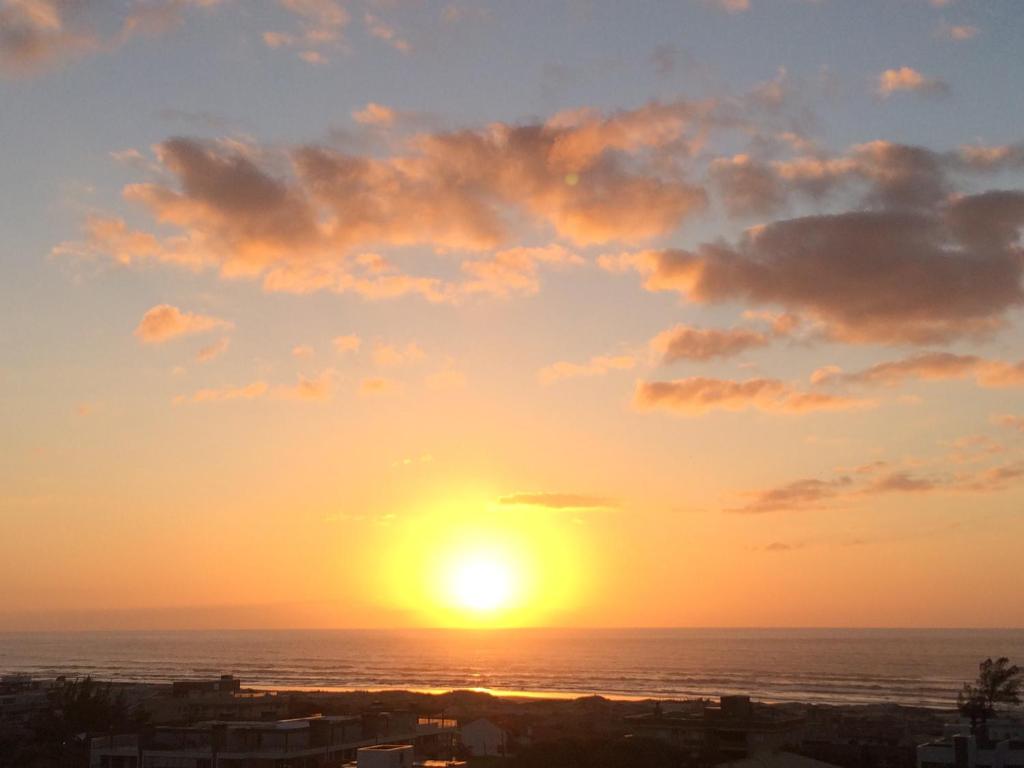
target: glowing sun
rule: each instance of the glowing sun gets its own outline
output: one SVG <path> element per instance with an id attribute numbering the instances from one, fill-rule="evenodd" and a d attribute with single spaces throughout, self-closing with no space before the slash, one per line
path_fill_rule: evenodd
<path id="1" fill-rule="evenodd" d="M 450 571 L 448 589 L 452 601 L 462 608 L 478 612 L 491 612 L 506 607 L 514 595 L 516 583 L 515 575 L 508 563 L 492 556 L 476 554 L 455 561 Z"/>

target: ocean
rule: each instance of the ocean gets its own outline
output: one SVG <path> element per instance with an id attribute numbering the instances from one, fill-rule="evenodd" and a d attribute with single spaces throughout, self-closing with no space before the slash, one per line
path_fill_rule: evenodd
<path id="1" fill-rule="evenodd" d="M 767 702 L 793 701 L 841 704 L 896 703 L 932 707 L 952 707 L 961 684 L 975 676 L 980 659 L 1005 655 L 1024 664 L 1024 630 L 679 629 L 592 630 L 558 629 L 487 630 L 417 630 L 287 630 L 31 633 L 0 633 L 0 672 L 39 676 L 88 675 L 107 680 L 156 682 L 234 674 L 247 686 L 279 688 L 441 690 L 475 688 L 512 693 L 567 695 L 599 694 L 623 697 L 690 697 L 742 693 Z"/>

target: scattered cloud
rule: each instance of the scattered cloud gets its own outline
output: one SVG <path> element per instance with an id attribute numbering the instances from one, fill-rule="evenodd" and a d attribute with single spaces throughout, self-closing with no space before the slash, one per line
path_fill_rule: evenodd
<path id="1" fill-rule="evenodd" d="M 993 423 L 1019 432 L 1024 433 L 1024 416 L 1008 414 L 993 416 Z"/>
<path id="2" fill-rule="evenodd" d="M 449 364 L 443 368 L 435 372 L 428 375 L 425 379 L 425 384 L 429 389 L 437 391 L 444 391 L 459 390 L 465 388 L 466 384 L 466 374 Z"/>
<path id="3" fill-rule="evenodd" d="M 347 334 L 334 337 L 332 343 L 336 351 L 341 354 L 353 353 L 359 351 L 361 344 L 360 336 L 353 334 Z"/>
<path id="4" fill-rule="evenodd" d="M 324 401 L 332 398 L 335 375 L 332 370 L 325 370 L 317 376 L 312 378 L 300 375 L 296 384 L 288 386 L 283 385 L 275 388 L 272 394 L 281 399 L 307 401 Z"/>
<path id="5" fill-rule="evenodd" d="M 315 351 L 313 347 L 307 344 L 301 344 L 293 347 L 291 351 L 292 356 L 299 359 L 310 359 L 315 356 Z"/>
<path id="6" fill-rule="evenodd" d="M 692 301 L 707 304 L 741 300 L 750 305 L 775 305 L 819 321 L 831 339 L 856 343 L 896 343 L 925 344 L 987 334 L 1003 326 L 1008 311 L 1024 303 L 1024 264 L 1016 249 L 1019 229 L 1024 223 L 1024 193 L 999 191 L 959 197 L 931 212 L 886 210 L 810 216 L 776 222 L 750 229 L 735 246 L 721 242 L 702 245 L 695 250 L 650 251 L 601 256 L 598 263 L 609 271 L 635 270 L 644 276 L 648 291 L 677 291 Z"/>
<path id="7" fill-rule="evenodd" d="M 708 0 L 714 5 L 730 14 L 735 14 L 744 12 L 750 10 L 750 0 Z"/>
<path id="8" fill-rule="evenodd" d="M 618 507 L 617 502 L 604 497 L 593 496 L 580 494 L 538 492 L 540 493 L 516 493 L 500 497 L 498 501 L 503 506 L 523 506 L 540 507 L 552 509 L 608 509 Z"/>
<path id="9" fill-rule="evenodd" d="M 364 108 L 353 113 L 353 119 L 358 123 L 362 125 L 381 126 L 390 126 L 394 124 L 397 115 L 394 109 L 370 101 Z"/>
<path id="10" fill-rule="evenodd" d="M 268 31 L 263 34 L 263 40 L 266 46 L 273 49 L 287 48 L 295 50 L 300 59 L 314 65 L 327 64 L 328 58 L 325 51 L 337 46 L 350 19 L 348 12 L 338 0 L 278 0 L 278 4 L 286 11 L 292 14 L 297 20 L 297 29 L 289 32 Z"/>
<path id="11" fill-rule="evenodd" d="M 153 344 L 162 343 L 181 336 L 196 334 L 232 326 L 229 322 L 216 317 L 183 311 L 172 305 L 162 304 L 153 307 L 146 312 L 133 333 L 142 343 Z"/>
<path id="12" fill-rule="evenodd" d="M 585 363 L 576 363 L 560 361 L 541 369 L 538 373 L 538 377 L 542 383 L 549 384 L 562 380 L 575 378 L 605 376 L 608 372 L 634 369 L 637 363 L 637 358 L 629 353 L 619 355 L 605 355 L 593 357 Z"/>
<path id="13" fill-rule="evenodd" d="M 467 278 L 460 289 L 467 294 L 484 294 L 503 297 L 515 294 L 522 295 L 534 295 L 540 290 L 539 265 L 550 265 L 563 268 L 584 265 L 583 258 L 559 245 L 551 245 L 544 247 L 522 247 L 499 251 L 486 258 L 463 261 L 461 267 Z"/>
<path id="14" fill-rule="evenodd" d="M 1024 481 L 1024 461 L 1013 461 L 965 472 L 938 470 L 924 473 L 907 469 L 896 469 L 882 473 L 872 472 L 861 476 L 841 475 L 826 479 L 808 478 L 773 487 L 744 494 L 747 501 L 744 505 L 726 511 L 753 514 L 788 511 L 818 510 L 853 504 L 875 496 L 899 494 L 922 495 L 937 493 L 993 493 L 1003 491 Z"/>
<path id="15" fill-rule="evenodd" d="M 779 541 L 775 541 L 762 547 L 763 552 L 778 553 L 787 552 L 802 548 L 802 544 L 793 544 Z"/>
<path id="16" fill-rule="evenodd" d="M 302 292 L 327 289 L 378 298 L 417 294 L 434 301 L 450 301 L 464 292 L 519 293 L 533 291 L 537 263 L 574 265 L 579 259 L 563 248 L 499 250 L 511 240 L 512 221 L 582 246 L 612 241 L 637 242 L 669 233 L 705 206 L 706 193 L 687 179 L 677 163 L 659 163 L 656 158 L 666 151 L 685 158 L 697 149 L 708 124 L 718 119 L 709 104 L 677 101 L 604 115 L 588 110 L 561 113 L 544 122 L 488 125 L 484 128 L 416 134 L 392 155 L 353 155 L 328 146 L 304 145 L 280 149 L 228 141 L 169 138 L 154 149 L 162 180 L 129 184 L 122 192 L 127 201 L 140 205 L 174 234 L 161 235 L 129 227 L 119 216 L 93 216 L 86 221 L 84 241 L 60 244 L 55 253 L 111 258 L 125 265 L 156 261 L 195 269 L 214 268 L 227 277 L 262 276 L 267 290 Z M 498 256 L 465 264 L 465 285 L 446 285 L 438 279 L 405 275 L 371 248 L 426 244 L 438 250 L 500 251 Z"/>
<path id="17" fill-rule="evenodd" d="M 201 348 L 196 355 L 196 361 L 202 363 L 209 362 L 219 357 L 226 352 L 230 344 L 230 339 L 227 337 L 223 337 L 214 342 Z"/>
<path id="18" fill-rule="evenodd" d="M 377 15 L 368 12 L 364 14 L 364 21 L 367 31 L 371 36 L 384 41 L 400 52 L 405 53 L 409 53 L 412 49 L 411 45 L 406 39 L 399 35 L 391 25 L 385 22 Z"/>
<path id="19" fill-rule="evenodd" d="M 1024 386 L 1024 361 L 1016 363 L 985 359 L 974 355 L 960 355 L 942 352 L 917 355 L 899 360 L 880 363 L 855 373 L 846 373 L 835 365 L 819 369 L 812 374 L 812 383 L 824 385 L 844 384 L 893 386 L 909 380 L 934 381 L 955 380 L 973 377 L 979 386 L 989 388 Z"/>
<path id="20" fill-rule="evenodd" d="M 828 480 L 809 478 L 801 479 L 780 486 L 745 494 L 750 500 L 744 506 L 730 511 L 754 514 L 801 509 L 816 509 L 835 499 L 846 489 L 853 485 L 853 481 L 848 475 Z"/>
<path id="21" fill-rule="evenodd" d="M 710 179 L 730 215 L 738 217 L 751 216 L 762 216 L 779 210 L 785 202 L 786 191 L 780 176 L 770 166 L 755 161 L 749 154 L 740 154 L 725 158 L 718 158 L 712 161 L 709 170 Z"/>
<path id="22" fill-rule="evenodd" d="M 634 405 L 641 411 L 660 409 L 683 415 L 696 415 L 715 410 L 738 411 L 754 409 L 772 413 L 796 414 L 817 411 L 838 411 L 865 408 L 874 404 L 870 401 L 843 396 L 797 390 L 778 379 L 756 378 L 739 381 L 700 377 L 692 377 L 672 381 L 638 382 L 634 396 Z"/>
<path id="23" fill-rule="evenodd" d="M 408 342 L 404 346 L 379 343 L 374 348 L 372 357 L 375 365 L 387 368 L 394 368 L 406 366 L 423 360 L 426 356 L 422 349 L 414 342 Z"/>
<path id="24" fill-rule="evenodd" d="M 179 395 L 175 400 L 176 404 L 187 402 L 192 403 L 204 403 L 259 399 L 266 395 L 269 390 L 268 384 L 263 381 L 255 381 L 249 384 L 238 386 L 229 386 L 217 388 L 205 388 L 197 390 L 194 394 L 188 397 Z"/>
<path id="25" fill-rule="evenodd" d="M 911 67 L 904 66 L 899 68 L 886 70 L 879 75 L 876 91 L 881 98 L 888 98 L 897 92 L 914 92 L 935 95 L 945 95 L 949 90 L 948 84 L 941 80 L 927 77 Z"/>
<path id="26" fill-rule="evenodd" d="M 394 380 L 382 377 L 372 377 L 363 379 L 360 385 L 360 394 L 369 396 L 382 395 L 393 393 L 401 390 L 401 384 Z"/>
<path id="27" fill-rule="evenodd" d="M 190 8 L 210 8 L 219 4 L 219 0 L 158 0 L 124 3 L 117 10 L 115 31 L 100 30 L 100 17 L 107 4 L 94 0 L 0 0 L 0 75 L 19 76 L 34 74 L 86 55 L 112 52 L 139 35 L 156 36 L 179 25 Z"/>
<path id="28" fill-rule="evenodd" d="M 953 25 L 942 22 L 937 29 L 937 36 L 949 40 L 958 42 L 970 40 L 976 37 L 980 31 L 978 27 L 971 25 Z"/>
<path id="29" fill-rule="evenodd" d="M 742 328 L 734 328 L 726 330 L 700 328 L 683 325 L 678 325 L 671 329 L 664 331 L 651 340 L 650 346 L 663 363 L 672 363 L 684 360 L 689 361 L 707 361 L 712 359 L 736 356 L 746 351 L 767 346 L 772 342 L 773 338 L 770 334 L 755 330 Z"/>

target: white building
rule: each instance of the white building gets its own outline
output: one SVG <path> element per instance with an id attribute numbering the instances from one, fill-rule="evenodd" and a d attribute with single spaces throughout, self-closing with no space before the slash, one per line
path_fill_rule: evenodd
<path id="1" fill-rule="evenodd" d="M 472 757 L 503 756 L 510 752 L 512 739 L 510 733 L 486 718 L 479 718 L 461 727 L 460 732 L 461 743 Z"/>
<path id="2" fill-rule="evenodd" d="M 91 739 L 90 768 L 245 768 L 254 764 L 266 768 L 334 768 L 354 759 L 366 768 L 366 762 L 360 757 L 366 747 L 370 768 L 413 768 L 412 756 L 415 744 L 431 754 L 440 743 L 442 753 L 451 754 L 455 730 L 453 721 L 434 718 L 417 718 L 415 714 L 390 716 L 383 713 L 372 718 L 373 727 L 368 728 L 366 719 L 358 716 L 318 716 L 266 722 L 215 721 L 186 726 L 161 726 L 146 735 L 111 735 Z"/>
<path id="3" fill-rule="evenodd" d="M 1006 739 L 998 741 L 989 740 L 983 743 L 971 736 L 963 735 L 962 734 L 917 746 L 917 768 L 943 768 L 950 766 L 957 768 L 1024 768 L 1024 740 Z"/>
<path id="4" fill-rule="evenodd" d="M 383 744 L 364 747 L 357 750 L 357 768 L 413 768 L 414 762 L 414 753 L 411 745 L 391 744 Z"/>

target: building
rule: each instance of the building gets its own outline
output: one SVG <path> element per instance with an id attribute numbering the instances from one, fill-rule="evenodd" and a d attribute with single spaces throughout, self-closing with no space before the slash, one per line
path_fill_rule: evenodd
<path id="1" fill-rule="evenodd" d="M 159 725 L 182 725 L 208 720 L 273 721 L 287 717 L 288 707 L 286 699 L 272 692 L 252 691 L 242 691 L 240 680 L 230 675 L 223 675 L 219 679 L 176 681 L 172 683 L 170 695 L 160 695 L 149 698 L 140 704 L 148 715 L 151 723 Z"/>
<path id="2" fill-rule="evenodd" d="M 50 708 L 50 692 L 63 683 L 63 679 L 52 681 L 33 680 L 30 676 L 17 674 L 0 677 L 0 733 L 22 730 L 28 726 L 32 719 Z"/>
<path id="3" fill-rule="evenodd" d="M 523 745 L 527 740 L 513 728 L 505 724 L 499 724 L 487 718 L 478 718 L 461 726 L 459 732 L 461 743 L 469 755 L 475 757 L 498 756 L 507 756 L 515 753 L 518 747 Z"/>
<path id="4" fill-rule="evenodd" d="M 429 760 L 425 761 L 415 761 L 413 746 L 393 744 L 381 744 L 358 749 L 356 762 L 347 764 L 344 768 L 466 768 L 466 763 L 462 761 L 451 760 L 447 761 Z"/>
<path id="5" fill-rule="evenodd" d="M 763 705 L 756 705 L 746 696 L 724 696 L 717 706 L 705 704 L 698 712 L 662 712 L 658 705 L 653 713 L 631 716 L 626 719 L 635 737 L 658 739 L 675 747 L 692 760 L 709 764 L 718 764 L 781 751 L 786 746 L 796 746 L 800 741 L 803 718 Z"/>
<path id="6" fill-rule="evenodd" d="M 1024 768 L 1024 721 L 1008 717 L 990 718 L 985 724 L 984 734 L 977 737 L 971 733 L 971 724 L 966 718 L 945 724 L 942 738 L 917 746 L 917 768 L 937 768 L 941 766 L 955 766 L 959 768 Z"/>
<path id="7" fill-rule="evenodd" d="M 956 735 L 920 745 L 917 749 L 917 768 L 944 768 L 948 766 L 956 768 L 1024 768 L 1024 740 L 1014 739 L 993 740 L 989 739 L 980 740 L 968 735 Z"/>
<path id="8" fill-rule="evenodd" d="M 410 745 L 384 744 L 364 747 L 357 750 L 357 768 L 413 768 L 414 762 L 414 750 Z"/>
<path id="9" fill-rule="evenodd" d="M 835 765 L 807 757 L 785 752 L 775 752 L 742 759 L 737 761 L 719 764 L 716 768 L 837 768 Z"/>
<path id="10" fill-rule="evenodd" d="M 185 697 L 213 693 L 238 694 L 241 689 L 241 681 L 226 673 L 216 680 L 196 680 L 176 681 L 172 683 L 172 697 Z"/>
<path id="11" fill-rule="evenodd" d="M 337 768 L 355 759 L 360 748 L 382 745 L 404 745 L 430 756 L 443 753 L 450 758 L 454 748 L 455 726 L 454 721 L 431 718 L 418 718 L 410 713 L 374 713 L 368 716 L 316 716 L 267 722 L 215 721 L 185 726 L 161 726 L 142 734 L 105 736 L 91 739 L 90 768 Z"/>

